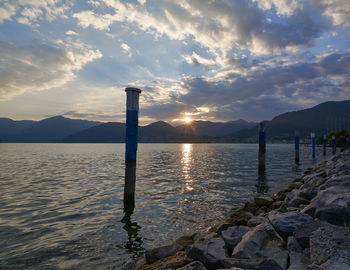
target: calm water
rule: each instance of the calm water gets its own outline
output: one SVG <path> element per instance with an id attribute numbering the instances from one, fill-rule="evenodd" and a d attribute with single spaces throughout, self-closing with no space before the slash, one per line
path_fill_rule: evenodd
<path id="1" fill-rule="evenodd" d="M 271 194 L 286 186 L 292 179 L 301 174 L 303 170 L 314 165 L 323 160 L 320 148 L 315 161 L 311 160 L 311 148 L 301 148 L 301 166 L 294 165 L 293 145 L 267 145 L 267 164 L 266 175 L 258 176 L 257 165 L 257 145 L 239 144 L 140 144 L 138 153 L 136 189 L 136 204 L 133 214 L 125 216 L 123 211 L 124 159 L 124 144 L 0 144 L 0 269 L 121 269 L 125 262 L 136 259 L 141 256 L 146 248 L 152 247 L 174 239 L 184 234 L 204 229 L 225 218 L 231 209 L 239 207 L 259 192 Z"/>

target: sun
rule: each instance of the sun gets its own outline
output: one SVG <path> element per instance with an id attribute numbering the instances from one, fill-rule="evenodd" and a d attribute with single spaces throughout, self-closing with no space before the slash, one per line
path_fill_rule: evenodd
<path id="1" fill-rule="evenodd" d="M 189 123 L 193 120 L 189 117 L 186 117 L 182 120 L 187 124 Z"/>

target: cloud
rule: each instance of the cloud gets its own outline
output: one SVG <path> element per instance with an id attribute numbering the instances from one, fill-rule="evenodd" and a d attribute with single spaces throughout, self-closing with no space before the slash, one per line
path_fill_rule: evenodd
<path id="1" fill-rule="evenodd" d="M 69 31 L 66 31 L 66 35 L 77 35 L 79 34 L 71 30 L 67 30 Z"/>
<path id="2" fill-rule="evenodd" d="M 2 21 L 8 20 L 16 13 L 16 9 L 14 5 L 8 3 L 4 3 L 3 6 L 0 6 L 0 24 L 4 22 Z"/>
<path id="3" fill-rule="evenodd" d="M 97 14 L 92 11 L 83 11 L 78 13 L 74 13 L 72 17 L 78 19 L 79 23 L 78 23 L 81 27 L 86 28 L 90 26 L 98 30 L 108 30 L 111 24 L 113 23 L 114 19 L 112 15 L 108 14 Z"/>
<path id="4" fill-rule="evenodd" d="M 128 55 L 130 58 L 132 56 L 131 49 L 126 43 L 123 43 L 120 45 L 121 47 Z"/>
<path id="5" fill-rule="evenodd" d="M 102 52 L 85 47 L 81 43 L 77 43 L 75 48 L 65 49 L 53 47 L 49 45 L 27 46 L 18 47 L 6 42 L 0 42 L 0 57 L 1 61 L 0 74 L 0 100 L 7 100 L 14 96 L 27 92 L 39 91 L 61 86 L 75 78 L 74 72 L 83 68 L 83 66 L 95 59 L 102 57 Z"/>

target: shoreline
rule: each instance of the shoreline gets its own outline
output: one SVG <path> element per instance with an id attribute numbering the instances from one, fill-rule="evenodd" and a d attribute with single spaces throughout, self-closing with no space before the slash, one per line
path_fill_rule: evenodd
<path id="1" fill-rule="evenodd" d="M 271 196 L 259 196 L 254 198 L 254 202 L 248 202 L 241 208 L 232 212 L 227 220 L 212 227 L 207 231 L 182 236 L 169 245 L 159 247 L 146 251 L 144 260 L 127 264 L 124 269 L 152 270 L 161 269 L 199 270 L 212 269 L 229 269 L 233 270 L 246 269 L 287 269 L 291 270 L 306 269 L 314 270 L 337 269 L 350 269 L 350 149 L 332 157 L 318 164 L 315 168 L 306 170 L 302 176 L 293 180 L 288 187 Z"/>

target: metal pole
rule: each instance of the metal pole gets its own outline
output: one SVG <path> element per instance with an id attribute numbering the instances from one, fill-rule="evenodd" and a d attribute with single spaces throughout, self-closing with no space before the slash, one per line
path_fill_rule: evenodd
<path id="1" fill-rule="evenodd" d="M 332 140 L 333 154 L 337 153 L 336 152 L 336 141 L 335 136 L 332 136 Z"/>
<path id="2" fill-rule="evenodd" d="M 323 138 L 323 155 L 326 155 L 326 151 L 327 141 L 327 135 L 324 135 Z"/>

